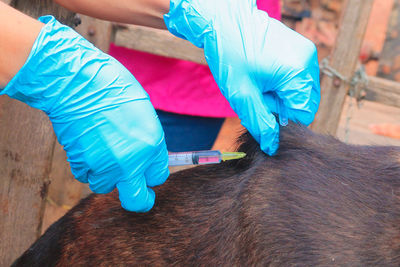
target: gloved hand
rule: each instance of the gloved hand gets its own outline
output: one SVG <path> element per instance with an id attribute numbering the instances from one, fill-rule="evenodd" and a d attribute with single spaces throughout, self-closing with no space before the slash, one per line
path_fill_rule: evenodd
<path id="1" fill-rule="evenodd" d="M 308 125 L 312 122 L 319 105 L 320 96 L 319 69 L 316 49 L 313 43 L 285 26 L 262 11 L 257 9 L 255 0 L 170 0 L 170 12 L 164 16 L 165 23 L 170 32 L 177 36 L 188 40 L 198 47 L 204 48 L 205 56 L 212 73 L 221 91 L 240 118 L 242 123 L 260 144 L 263 151 L 271 155 L 277 152 L 279 138 L 279 127 L 272 112 L 282 115 L 286 112 L 289 119 Z"/>
<path id="2" fill-rule="evenodd" d="M 43 110 L 50 118 L 59 142 L 64 146 L 74 175 L 79 181 L 90 184 L 91 190 L 97 193 L 107 193 L 117 187 L 122 206 L 129 211 L 146 212 L 152 208 L 155 198 L 154 191 L 150 188 L 161 184 L 168 178 L 168 154 L 161 125 L 147 94 L 136 80 L 118 61 L 103 53 L 70 28 L 60 24 L 51 15 L 39 18 L 45 24 L 35 42 L 25 64 L 1 93 L 22 101 L 33 107 Z"/>

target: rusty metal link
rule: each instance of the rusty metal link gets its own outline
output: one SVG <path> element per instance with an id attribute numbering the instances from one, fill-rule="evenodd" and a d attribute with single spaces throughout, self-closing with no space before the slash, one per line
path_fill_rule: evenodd
<path id="1" fill-rule="evenodd" d="M 339 85 L 338 83 L 337 88 L 342 82 L 346 83 L 350 86 L 348 94 L 357 100 L 357 102 L 361 102 L 365 97 L 365 93 L 364 89 L 368 84 L 368 77 L 366 73 L 365 66 L 361 65 L 359 69 L 355 72 L 353 76 L 349 78 L 343 75 L 338 71 L 329 65 L 329 57 L 322 59 L 320 65 L 320 71 L 325 75 L 334 79 L 339 80 Z"/>
<path id="2" fill-rule="evenodd" d="M 357 108 L 361 108 L 362 104 L 362 100 L 364 100 L 366 94 L 365 89 L 368 85 L 369 80 L 368 79 L 364 65 L 361 65 L 359 69 L 355 72 L 353 76 L 349 78 L 346 77 L 340 73 L 335 69 L 329 65 L 329 57 L 322 59 L 320 66 L 320 71 L 325 75 L 333 79 L 336 87 L 340 86 L 342 82 L 348 84 L 349 88 L 348 95 L 351 97 L 349 101 L 346 117 L 345 128 L 345 134 L 344 141 L 348 143 L 350 121 L 351 121 L 353 113 L 353 100 L 356 100 Z"/>

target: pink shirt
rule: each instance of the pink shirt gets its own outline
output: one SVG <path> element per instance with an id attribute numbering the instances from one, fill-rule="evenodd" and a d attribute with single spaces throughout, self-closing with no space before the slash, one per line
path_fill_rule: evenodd
<path id="1" fill-rule="evenodd" d="M 151 101 L 155 108 L 164 111 L 188 115 L 208 117 L 232 117 L 236 115 L 229 105 L 227 101 L 223 96 L 213 78 L 208 66 L 202 65 L 192 62 L 159 56 L 122 47 L 111 44 L 109 54 L 119 61 L 130 71 L 149 94 Z M 280 20 L 281 16 L 279 0 L 257 0 L 258 8 L 268 12 L 269 16 Z"/>

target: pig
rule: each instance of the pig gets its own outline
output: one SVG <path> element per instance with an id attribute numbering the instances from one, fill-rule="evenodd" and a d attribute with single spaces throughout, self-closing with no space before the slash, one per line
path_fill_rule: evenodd
<path id="1" fill-rule="evenodd" d="M 314 133 L 303 126 L 292 123 L 280 130 L 280 147 L 277 155 L 270 157 L 263 153 L 250 134 L 245 133 L 238 139 L 238 150 L 248 154 L 245 158 L 215 165 L 201 166 L 172 174 L 165 184 L 154 189 L 157 197 L 154 208 L 149 213 L 132 213 L 121 208 L 117 191 L 104 195 L 91 195 L 82 201 L 48 229 L 23 255 L 14 262 L 13 266 L 201 266 L 400 266 L 400 147 L 356 146 L 343 143 L 332 137 Z"/>

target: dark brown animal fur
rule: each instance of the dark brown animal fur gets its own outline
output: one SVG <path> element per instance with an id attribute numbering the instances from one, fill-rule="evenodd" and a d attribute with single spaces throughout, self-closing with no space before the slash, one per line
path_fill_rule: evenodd
<path id="1" fill-rule="evenodd" d="M 269 157 L 261 152 L 256 142 L 247 134 L 243 135 L 240 151 L 245 151 L 248 155 L 245 159 L 213 166 L 203 166 L 173 174 L 164 185 L 156 188 L 156 205 L 149 213 L 141 214 L 131 213 L 122 209 L 116 192 L 106 195 L 91 195 L 49 228 L 41 238 L 15 262 L 13 266 L 123 266 L 127 265 L 228 266 L 400 266 L 400 148 L 384 147 L 350 146 L 331 138 L 315 134 L 301 126 L 293 125 L 281 130 L 280 150 L 277 156 Z"/>

